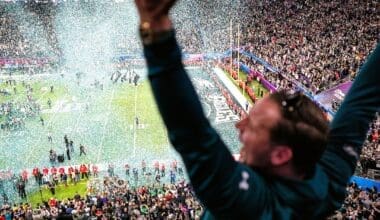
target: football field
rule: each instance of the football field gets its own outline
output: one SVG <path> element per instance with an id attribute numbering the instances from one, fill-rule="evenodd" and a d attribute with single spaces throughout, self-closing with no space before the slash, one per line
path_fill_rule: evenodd
<path id="1" fill-rule="evenodd" d="M 41 116 L 44 122 L 43 126 L 39 116 L 25 118 L 25 124 L 23 128 L 0 131 L 0 166 L 1 170 L 11 170 L 16 173 L 25 168 L 52 166 L 49 160 L 49 150 L 53 149 L 59 154 L 65 154 L 64 134 L 74 142 L 74 152 L 71 156 L 71 160 L 67 160 L 66 155 L 63 163 L 56 164 L 56 166 L 86 163 L 106 164 L 110 163 L 115 164 L 115 168 L 121 170 L 124 164 L 128 163 L 134 166 L 140 166 L 143 159 L 151 166 L 154 160 L 169 161 L 178 157 L 168 142 L 167 134 L 153 99 L 144 69 L 135 70 L 141 77 L 137 86 L 126 82 L 113 83 L 107 76 L 97 80 L 103 85 L 103 89 L 91 82 L 82 82 L 78 83 L 75 77 L 68 74 L 63 76 L 58 74 L 38 76 L 16 79 L 17 94 L 13 92 L 13 86 L 6 85 L 3 79 L 0 88 L 8 90 L 11 96 L 1 96 L 1 102 L 12 100 L 22 102 L 26 100 L 26 93 L 22 81 L 33 88 L 32 96 L 41 106 Z M 205 113 L 234 153 L 238 152 L 239 145 L 234 124 L 239 118 L 227 107 L 225 100 L 207 74 L 199 68 L 192 68 L 188 70 L 201 98 Z M 85 145 L 86 155 L 79 156 L 79 144 Z M 52 137 L 52 142 L 47 141 L 50 133 Z M 50 98 L 51 108 L 47 103 Z M 50 92 L 51 85 L 55 91 Z"/>

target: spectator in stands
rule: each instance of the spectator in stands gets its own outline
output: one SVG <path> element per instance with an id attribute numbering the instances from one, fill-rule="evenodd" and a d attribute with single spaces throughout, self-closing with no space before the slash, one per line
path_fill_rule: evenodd
<path id="1" fill-rule="evenodd" d="M 346 198 L 342 207 L 332 216 L 328 219 L 373 219 L 373 220 L 380 216 L 380 208 L 379 204 L 380 199 L 379 194 L 375 188 L 371 189 L 360 189 L 356 183 L 352 183 L 346 188 L 349 194 Z"/>
<path id="2" fill-rule="evenodd" d="M 321 110 L 309 99 L 300 93 L 290 94 L 283 92 L 277 92 L 263 99 L 252 108 L 248 117 L 237 124 L 244 153 L 243 164 L 235 161 L 223 142 L 204 116 L 200 103 L 181 62 L 181 53 L 176 42 L 168 12 L 176 0 L 159 1 L 135 0 L 140 16 L 140 33 L 148 66 L 148 72 L 153 92 L 163 119 L 168 129 L 171 142 L 183 158 L 196 193 L 208 209 L 204 216 L 206 219 L 223 218 L 248 218 L 283 219 L 298 218 L 319 219 L 332 213 L 344 199 L 346 184 L 353 173 L 370 121 L 380 106 L 380 76 L 378 72 L 380 60 L 380 44 L 374 53 L 363 68 L 330 126 L 329 139 L 327 139 L 328 125 Z M 185 112 L 186 116 L 174 113 Z"/>

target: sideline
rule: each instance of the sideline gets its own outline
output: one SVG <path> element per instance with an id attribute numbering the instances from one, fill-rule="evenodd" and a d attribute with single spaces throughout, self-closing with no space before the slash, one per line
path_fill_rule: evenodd
<path id="1" fill-rule="evenodd" d="M 226 88 L 234 98 L 243 110 L 246 112 L 246 103 L 248 102 L 246 98 L 244 97 L 240 91 L 235 85 L 226 75 L 223 70 L 218 67 L 214 67 L 213 70 L 214 71 L 216 75 Z M 249 103 L 249 110 L 252 106 L 253 105 Z"/>

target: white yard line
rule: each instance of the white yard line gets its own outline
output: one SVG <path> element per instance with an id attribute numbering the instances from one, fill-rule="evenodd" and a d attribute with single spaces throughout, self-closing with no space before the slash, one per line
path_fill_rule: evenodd
<path id="1" fill-rule="evenodd" d="M 81 110 L 82 110 L 78 117 L 77 118 L 75 125 L 73 128 L 72 130 L 71 128 L 70 137 L 74 132 L 75 134 L 78 130 L 79 126 L 78 126 L 80 123 L 83 115 L 86 115 L 87 112 L 82 108 Z M 88 102 L 91 97 L 90 95 L 87 95 L 87 100 L 86 98 L 85 104 L 87 105 Z M 82 102 L 81 104 L 83 104 Z M 82 105 L 81 107 L 83 107 Z"/>
<path id="2" fill-rule="evenodd" d="M 3 75 L 5 74 L 0 74 L 0 79 L 7 79 L 5 80 L 12 79 L 21 79 L 25 78 L 28 79 L 32 78 L 37 77 L 52 76 L 52 74 L 46 73 L 42 74 L 38 74 L 30 75 L 25 74 L 23 75 L 14 75 L 10 76 L 7 74 Z"/>
<path id="3" fill-rule="evenodd" d="M 96 163 L 99 163 L 102 149 L 103 149 L 103 143 L 105 136 L 107 125 L 109 121 L 109 118 L 111 110 L 111 106 L 112 106 L 111 102 L 113 101 L 115 89 L 113 87 L 112 89 L 112 93 L 108 107 L 107 118 L 106 116 L 105 124 L 103 125 L 104 127 L 100 144 L 100 146 L 98 146 L 98 151 Z"/>

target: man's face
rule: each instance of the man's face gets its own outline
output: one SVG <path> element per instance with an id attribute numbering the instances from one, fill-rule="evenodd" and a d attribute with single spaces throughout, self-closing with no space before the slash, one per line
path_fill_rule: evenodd
<path id="1" fill-rule="evenodd" d="M 267 97 L 265 97 L 256 103 L 249 113 L 248 117 L 242 120 L 236 124 L 236 127 L 239 131 L 239 136 L 240 140 L 243 145 L 241 152 L 241 157 L 244 164 L 255 167 L 267 167 L 271 165 L 270 160 L 270 154 L 272 150 L 270 139 L 270 131 L 277 123 L 281 119 L 280 107 L 273 101 Z"/>

